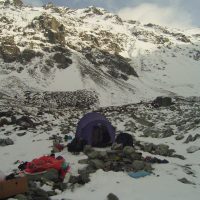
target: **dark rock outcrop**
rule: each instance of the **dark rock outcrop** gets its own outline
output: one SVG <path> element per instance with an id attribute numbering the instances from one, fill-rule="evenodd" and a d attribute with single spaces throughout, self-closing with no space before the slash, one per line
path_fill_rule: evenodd
<path id="1" fill-rule="evenodd" d="M 16 61 L 19 58 L 20 54 L 20 50 L 16 45 L 14 42 L 15 41 L 5 41 L 7 42 L 3 42 L 1 47 L 0 49 L 0 53 L 1 53 L 4 60 L 4 62 L 7 62 L 8 63 Z"/>
<path id="2" fill-rule="evenodd" d="M 72 60 L 64 55 L 65 54 L 60 53 L 56 53 L 53 57 L 53 59 L 54 59 L 57 64 L 58 62 L 58 68 L 63 69 L 64 69 L 71 65 L 72 64 Z"/>

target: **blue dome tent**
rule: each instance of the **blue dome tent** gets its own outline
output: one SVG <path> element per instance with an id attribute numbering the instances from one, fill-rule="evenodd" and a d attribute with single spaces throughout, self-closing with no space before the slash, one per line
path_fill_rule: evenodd
<path id="1" fill-rule="evenodd" d="M 77 129 L 76 132 L 76 138 L 85 140 L 87 144 L 98 147 L 108 146 L 106 145 L 110 144 L 114 143 L 115 139 L 115 130 L 114 128 L 108 120 L 108 119 L 99 113 L 95 112 L 91 112 L 82 117 L 78 123 Z"/>

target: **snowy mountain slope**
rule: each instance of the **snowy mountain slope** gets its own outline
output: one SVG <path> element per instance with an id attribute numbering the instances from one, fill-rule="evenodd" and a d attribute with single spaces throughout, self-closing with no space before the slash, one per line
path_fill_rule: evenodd
<path id="1" fill-rule="evenodd" d="M 24 88 L 31 90 L 56 91 L 72 91 L 80 89 L 89 89 L 96 90 L 99 94 L 101 105 L 107 105 L 111 104 L 111 99 L 115 98 L 115 105 L 136 102 L 144 99 L 148 99 L 161 94 L 170 95 L 181 95 L 185 96 L 196 95 L 200 95 L 199 87 L 200 83 L 198 76 L 200 72 L 200 30 L 198 29 L 183 31 L 159 26 L 151 24 L 144 25 L 136 21 L 124 21 L 117 16 L 100 8 L 91 7 L 83 9 L 73 9 L 49 5 L 42 7 L 27 7 L 0 3 L 0 40 L 1 44 L 0 69 L 0 73 L 1 89 L 11 77 L 15 77 L 28 85 Z M 8 89 L 6 93 L 12 94 Z"/>

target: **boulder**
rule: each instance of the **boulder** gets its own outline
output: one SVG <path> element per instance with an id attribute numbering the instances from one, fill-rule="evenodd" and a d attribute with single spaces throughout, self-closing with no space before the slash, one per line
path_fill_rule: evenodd
<path id="1" fill-rule="evenodd" d="M 0 146 L 4 146 L 13 145 L 14 143 L 12 139 L 8 138 L 4 139 L 0 139 Z"/>
<path id="2" fill-rule="evenodd" d="M 133 167 L 135 171 L 143 170 L 145 167 L 145 162 L 144 161 L 136 160 L 132 163 L 132 167 Z"/>
<path id="3" fill-rule="evenodd" d="M 91 146 L 92 145 L 85 145 L 84 148 L 83 152 L 87 155 L 90 153 L 94 151 Z"/>
<path id="4" fill-rule="evenodd" d="M 150 127 L 146 128 L 143 132 L 144 137 L 148 137 L 159 138 L 161 136 L 162 132 L 160 129 L 153 127 Z"/>
<path id="5" fill-rule="evenodd" d="M 77 162 L 80 164 L 88 164 L 89 160 L 87 159 L 82 159 Z"/>
<path id="6" fill-rule="evenodd" d="M 184 143 L 188 143 L 192 141 L 193 141 L 193 136 L 191 135 L 189 135 L 185 141 Z"/>
<path id="7" fill-rule="evenodd" d="M 4 126 L 5 125 L 9 125 L 10 123 L 6 118 L 2 118 L 1 120 L 0 118 L 0 127 Z"/>
<path id="8" fill-rule="evenodd" d="M 41 57 L 44 55 L 41 53 L 33 51 L 35 50 L 30 49 L 26 49 L 21 53 L 20 58 L 21 63 L 22 63 L 26 62 L 24 63 L 29 62 L 34 58 L 37 57 Z"/>
<path id="9" fill-rule="evenodd" d="M 129 146 L 125 146 L 123 150 L 124 155 L 127 156 L 131 156 L 131 154 L 135 153 L 135 149 L 133 147 Z"/>
<path id="10" fill-rule="evenodd" d="M 162 134 L 162 138 L 166 138 L 171 136 L 175 134 L 174 133 L 173 131 L 170 127 L 168 128 L 164 130 L 163 130 Z"/>
<path id="11" fill-rule="evenodd" d="M 94 159 L 89 161 L 89 165 L 90 165 L 96 169 L 103 169 L 104 167 L 104 162 L 102 160 L 98 159 Z"/>
<path id="12" fill-rule="evenodd" d="M 14 44 L 9 44 L 3 43 L 0 51 L 2 55 L 4 62 L 10 63 L 11 62 L 17 61 L 18 57 L 19 59 L 20 53 L 20 49 L 13 43 Z"/>
<path id="13" fill-rule="evenodd" d="M 180 140 L 184 139 L 184 135 L 177 135 L 175 138 L 176 140 Z"/>
<path id="14" fill-rule="evenodd" d="M 34 128 L 35 126 L 34 122 L 32 120 L 29 116 L 22 116 L 22 117 L 16 120 L 16 124 L 25 128 Z"/>
<path id="15" fill-rule="evenodd" d="M 172 150 L 170 150 L 168 145 L 162 144 L 158 145 L 157 144 L 155 151 L 156 154 L 164 156 L 171 156 L 173 154 Z"/>
<path id="16" fill-rule="evenodd" d="M 64 55 L 63 53 L 57 53 L 53 56 L 53 60 L 54 59 L 57 64 L 58 62 L 58 68 L 62 69 L 66 69 L 68 67 L 72 64 L 72 60 Z"/>
<path id="17" fill-rule="evenodd" d="M 123 149 L 123 145 L 121 144 L 114 143 L 111 148 L 113 150 L 122 150 Z"/>
<path id="18" fill-rule="evenodd" d="M 60 182 L 55 182 L 53 186 L 53 189 L 56 190 L 64 191 L 65 190 L 68 188 L 68 183 Z M 51 196 L 52 196 L 52 195 L 51 194 Z"/>
<path id="19" fill-rule="evenodd" d="M 155 149 L 155 145 L 152 143 L 146 143 L 148 144 L 144 144 L 143 148 L 145 152 L 147 152 L 152 153 Z"/>
<path id="20" fill-rule="evenodd" d="M 99 153 L 97 151 L 93 150 L 94 151 L 89 152 L 87 155 L 89 159 L 95 159 L 99 157 Z"/>
<path id="21" fill-rule="evenodd" d="M 87 183 L 90 182 L 89 173 L 87 171 L 83 171 L 83 169 L 80 174 L 80 177 L 83 183 Z"/>
<path id="22" fill-rule="evenodd" d="M 165 107 L 173 105 L 172 100 L 172 98 L 170 97 L 165 97 L 159 96 L 161 97 L 157 97 L 152 103 L 152 106 L 157 107 Z"/>
<path id="23" fill-rule="evenodd" d="M 103 160 L 107 159 L 108 155 L 106 151 L 99 151 L 98 154 L 99 152 L 98 158 L 102 160 Z"/>
<path id="24" fill-rule="evenodd" d="M 132 160 L 141 160 L 142 158 L 142 153 L 135 152 L 131 154 L 130 157 Z"/>
<path id="25" fill-rule="evenodd" d="M 76 176 L 70 176 L 69 183 L 73 184 L 71 185 L 79 184 L 83 185 L 89 182 L 90 182 L 89 173 L 85 173 L 83 171 L 80 175 Z"/>
<path id="26" fill-rule="evenodd" d="M 28 133 L 25 132 L 21 132 L 23 133 L 17 133 L 17 136 L 21 137 L 22 136 L 26 135 Z"/>
<path id="27" fill-rule="evenodd" d="M 29 188 L 28 196 L 34 197 L 33 198 L 33 199 L 42 200 L 49 200 L 48 193 L 45 191 L 39 188 L 35 187 L 33 188 Z"/>
<path id="28" fill-rule="evenodd" d="M 55 32 L 64 32 L 65 30 L 64 26 L 54 17 L 44 14 L 42 15 L 37 19 L 39 23 L 40 28 L 43 29 L 47 30 L 51 30 Z"/>
<path id="29" fill-rule="evenodd" d="M 57 43 L 63 45 L 65 44 L 65 34 L 62 32 L 55 32 L 51 30 L 48 30 L 47 35 L 48 38 L 50 43 L 57 44 Z"/>
<path id="30" fill-rule="evenodd" d="M 200 138 L 200 134 L 197 134 L 193 137 L 193 141 L 195 141 Z"/>
<path id="31" fill-rule="evenodd" d="M 187 153 L 193 153 L 199 150 L 200 150 L 200 147 L 198 146 L 190 146 L 190 147 L 186 149 Z"/>
<path id="32" fill-rule="evenodd" d="M 194 183 L 193 183 L 187 179 L 186 178 L 182 178 L 177 180 L 180 182 L 186 184 L 190 184 L 194 185 Z"/>

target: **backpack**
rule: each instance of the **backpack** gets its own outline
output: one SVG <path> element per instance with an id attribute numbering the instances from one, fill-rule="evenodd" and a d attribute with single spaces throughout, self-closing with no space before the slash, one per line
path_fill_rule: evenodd
<path id="1" fill-rule="evenodd" d="M 87 143 L 85 140 L 81 139 L 79 139 L 75 137 L 71 142 L 71 144 L 70 142 L 67 146 L 69 152 L 79 152 L 83 151 L 84 147 Z"/>
<path id="2" fill-rule="evenodd" d="M 133 146 L 133 139 L 132 135 L 131 135 L 127 133 L 119 133 L 121 134 L 117 135 L 115 142 L 118 144 L 122 144 L 123 147 L 128 146 Z"/>

